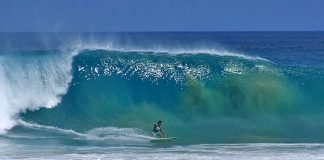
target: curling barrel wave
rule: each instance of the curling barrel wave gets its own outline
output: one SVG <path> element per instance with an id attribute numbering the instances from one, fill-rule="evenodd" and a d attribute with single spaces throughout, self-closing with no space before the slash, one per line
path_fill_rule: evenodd
<path id="1" fill-rule="evenodd" d="M 42 108 L 36 111 L 28 111 L 19 115 L 26 121 L 66 129 L 71 129 L 79 133 L 86 133 L 93 129 L 103 127 L 138 128 L 149 135 L 152 123 L 159 119 L 164 120 L 164 128 L 167 135 L 181 137 L 180 141 L 187 143 L 247 142 L 318 142 L 324 140 L 320 131 L 324 129 L 324 125 L 321 123 L 324 101 L 320 99 L 324 92 L 324 71 L 318 68 L 289 67 L 276 64 L 266 60 L 232 55 L 190 54 L 170 54 L 163 52 L 139 51 L 125 51 L 98 49 L 84 49 L 72 59 L 62 58 L 60 54 L 45 54 L 42 59 L 29 62 L 31 66 L 23 69 L 31 69 L 44 70 L 45 77 L 37 74 L 28 76 L 36 79 L 29 80 L 9 74 L 9 77 L 13 79 L 10 83 L 17 83 L 21 85 L 31 84 L 28 89 L 45 91 L 26 97 L 29 101 L 24 103 L 23 107 L 17 106 L 14 114 L 27 108 L 34 110 L 33 106 L 50 108 L 56 105 L 62 95 L 62 100 L 55 108 L 49 109 Z M 51 77 L 46 77 L 45 71 L 51 72 Z M 45 102 L 41 101 L 43 96 L 47 96 Z M 17 74 L 18 65 L 13 68 Z M 36 74 L 35 70 L 30 70 L 31 74 Z M 57 62 L 55 57 L 60 58 Z"/>

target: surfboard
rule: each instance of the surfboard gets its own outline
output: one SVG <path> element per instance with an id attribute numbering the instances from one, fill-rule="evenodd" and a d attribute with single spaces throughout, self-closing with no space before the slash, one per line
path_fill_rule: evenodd
<path id="1" fill-rule="evenodd" d="M 152 143 L 159 143 L 168 142 L 172 142 L 172 141 L 177 139 L 179 137 L 168 137 L 164 138 L 155 138 L 149 141 Z"/>

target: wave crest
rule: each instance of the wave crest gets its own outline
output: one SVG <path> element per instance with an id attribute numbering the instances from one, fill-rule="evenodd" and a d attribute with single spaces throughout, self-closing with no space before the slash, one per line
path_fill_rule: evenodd
<path id="1" fill-rule="evenodd" d="M 71 71 L 72 67 L 72 57 L 70 54 L 56 53 L 47 53 L 35 56 L 35 55 L 28 53 L 18 53 L 16 54 L 6 54 L 0 55 L 0 99 L 1 103 L 0 114 L 0 134 L 4 133 L 15 125 L 17 121 L 18 114 L 27 110 L 35 110 L 41 107 L 51 108 L 60 103 L 62 95 L 66 94 L 69 84 L 72 79 Z"/>

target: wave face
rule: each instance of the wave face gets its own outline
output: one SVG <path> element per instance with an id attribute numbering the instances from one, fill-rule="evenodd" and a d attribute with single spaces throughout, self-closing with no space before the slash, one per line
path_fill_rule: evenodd
<path id="1" fill-rule="evenodd" d="M 30 126 L 50 131 L 54 130 L 82 137 L 94 136 L 98 138 L 110 135 L 116 137 L 142 139 L 150 135 L 152 123 L 162 119 L 166 135 L 182 137 L 178 142 L 189 143 L 254 142 L 323 142 L 324 138 L 321 132 L 324 128 L 323 119 L 324 71 L 320 64 L 312 66 L 303 63 L 302 65 L 288 64 L 276 57 L 270 58 L 266 56 L 253 54 L 246 56 L 229 51 L 225 52 L 207 49 L 171 49 L 162 47 L 158 49 L 136 48 L 126 48 L 122 49 L 115 46 L 101 47 L 94 45 L 83 45 L 73 53 L 53 49 L 32 51 L 19 51 L 15 54 L 1 54 L 0 77 L 1 88 L 0 95 L 1 100 L 0 123 L 2 132 L 14 126 L 19 118 L 24 119 L 7 134 L 32 133 Z M 246 50 L 259 51 L 255 46 Z M 266 42 L 258 47 L 262 47 L 266 52 Z M 281 52 L 285 50 L 279 47 Z M 129 135 L 124 133 L 131 131 Z"/>
<path id="2" fill-rule="evenodd" d="M 251 60 L 234 57 L 226 57 L 203 54 L 189 55 L 178 55 L 107 51 L 103 50 L 84 50 L 73 60 L 73 79 L 70 85 L 69 92 L 64 96 L 61 104 L 50 110 L 42 110 L 24 115 L 25 119 L 39 123 L 64 128 L 69 128 L 81 132 L 85 132 L 94 128 L 106 126 L 115 126 L 125 128 L 139 128 L 149 133 L 153 122 L 159 119 L 164 121 L 166 132 L 175 136 L 179 136 L 191 141 L 198 142 L 251 141 L 269 141 L 289 139 L 299 140 L 307 135 L 312 135 L 316 139 L 321 137 L 320 130 L 324 127 L 320 121 L 321 117 L 319 113 L 322 109 L 323 103 L 320 99 L 319 93 L 324 93 L 324 89 L 322 85 L 324 73 L 317 70 L 301 70 L 301 68 L 280 68 L 268 62 Z M 308 129 L 301 130 L 304 126 Z"/>

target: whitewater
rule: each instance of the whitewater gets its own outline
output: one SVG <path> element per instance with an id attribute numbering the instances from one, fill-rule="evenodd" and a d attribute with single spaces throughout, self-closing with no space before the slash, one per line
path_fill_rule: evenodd
<path id="1" fill-rule="evenodd" d="M 215 32 L 164 33 L 145 33 L 0 33 L 0 159 L 223 159 L 305 159 L 323 159 L 324 126 L 322 122 L 324 87 L 324 34 L 320 32 Z M 175 142 L 164 144 L 150 144 L 152 124 L 158 120 L 163 120 L 163 127 L 167 136 L 180 137 Z"/>

